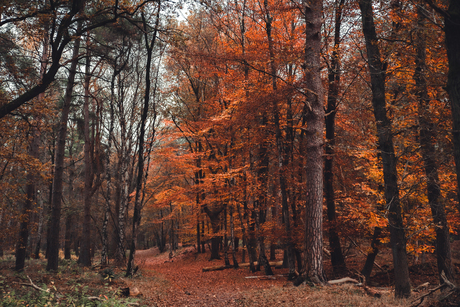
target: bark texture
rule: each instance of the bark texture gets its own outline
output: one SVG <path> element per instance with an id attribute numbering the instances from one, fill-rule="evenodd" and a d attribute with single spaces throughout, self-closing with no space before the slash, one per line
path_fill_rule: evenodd
<path id="1" fill-rule="evenodd" d="M 326 278 L 323 267 L 323 185 L 324 179 L 323 174 L 324 168 L 323 164 L 324 128 L 324 116 L 325 116 L 323 103 L 324 99 L 320 73 L 321 65 L 320 61 L 322 12 L 323 1 L 315 0 L 308 1 L 304 0 L 303 5 L 306 28 L 305 32 L 306 40 L 304 65 L 305 73 L 305 87 L 307 100 L 306 102 L 308 110 L 305 115 L 306 127 L 305 131 L 306 135 L 306 186 L 305 249 L 306 278 L 315 283 L 326 283 Z"/>

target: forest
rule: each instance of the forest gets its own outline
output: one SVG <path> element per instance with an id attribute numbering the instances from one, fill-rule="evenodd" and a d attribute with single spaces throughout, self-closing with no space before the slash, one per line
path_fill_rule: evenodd
<path id="1" fill-rule="evenodd" d="M 81 268 L 115 267 L 131 278 L 143 270 L 138 258 L 140 252 L 154 248 L 173 259 L 179 249 L 191 247 L 194 253 L 216 261 L 206 269 L 227 271 L 243 266 L 252 273 L 275 276 L 274 261 L 281 260 L 285 283 L 323 285 L 336 278 L 353 277 L 368 285 L 377 266 L 391 275 L 392 296 L 403 300 L 413 295 L 412 267 L 434 260 L 436 282 L 460 301 L 456 280 L 460 267 L 459 231 L 460 213 L 460 0 L 230 0 L 5 0 L 0 6 L 0 259 L 13 257 L 8 270 L 19 273 L 26 271 L 30 262 L 41 258 L 46 274 L 57 274 L 65 260 L 75 260 Z M 349 261 L 350 250 L 362 252 L 359 263 Z"/>

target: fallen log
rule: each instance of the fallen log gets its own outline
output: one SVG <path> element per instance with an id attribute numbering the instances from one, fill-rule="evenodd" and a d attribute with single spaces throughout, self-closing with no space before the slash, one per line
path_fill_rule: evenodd
<path id="1" fill-rule="evenodd" d="M 234 266 L 228 265 L 218 265 L 220 266 L 206 267 L 202 269 L 203 272 L 214 271 L 223 270 L 231 268 L 235 267 Z"/>
<path id="2" fill-rule="evenodd" d="M 359 284 L 359 281 L 355 279 L 349 277 L 345 277 L 340 279 L 334 280 L 327 281 L 329 282 L 327 283 L 331 285 L 335 284 L 339 284 L 346 283 L 350 282 L 355 284 Z"/>
<path id="3" fill-rule="evenodd" d="M 370 296 L 376 297 L 379 298 L 383 295 L 378 291 L 369 287 L 355 279 L 348 277 L 344 277 L 344 278 L 333 280 L 328 281 L 329 286 L 330 285 L 338 285 L 346 283 L 352 283 L 359 287 L 362 287 L 365 292 Z"/>
<path id="4" fill-rule="evenodd" d="M 235 267 L 232 265 L 220 265 L 218 266 L 206 267 L 202 269 L 203 272 L 214 271 L 229 269 Z M 278 261 L 274 262 L 269 262 L 269 265 L 277 268 L 282 267 L 283 261 Z M 242 263 L 237 265 L 240 267 L 249 267 L 250 265 L 250 263 Z M 258 262 L 254 262 L 254 265 L 257 266 L 258 264 Z"/>

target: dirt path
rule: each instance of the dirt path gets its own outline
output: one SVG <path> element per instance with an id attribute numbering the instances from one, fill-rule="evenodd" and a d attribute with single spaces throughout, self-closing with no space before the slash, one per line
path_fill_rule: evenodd
<path id="1" fill-rule="evenodd" d="M 201 272 L 204 267 L 214 266 L 224 264 L 223 260 L 208 261 L 209 254 L 196 254 L 193 248 L 182 249 L 170 260 L 167 253 L 160 254 L 154 249 L 136 252 L 136 262 L 139 266 L 140 276 L 133 279 L 123 279 L 130 288 L 138 288 L 143 297 L 143 301 L 146 306 L 207 306 L 321 306 L 325 307 L 348 306 L 362 307 L 366 306 L 408 306 L 406 301 L 396 301 L 391 291 L 382 291 L 382 298 L 376 298 L 368 295 L 361 289 L 353 285 L 346 285 L 330 287 L 316 287 L 303 286 L 295 287 L 285 278 L 286 269 L 274 269 L 275 279 L 267 279 L 262 272 L 251 273 L 247 268 L 231 269 L 221 271 Z M 282 258 L 281 252 L 276 258 Z M 245 278 L 249 276 L 258 278 Z M 241 259 L 240 255 L 237 259 Z"/>
<path id="2" fill-rule="evenodd" d="M 197 254 L 191 249 L 183 249 L 177 256 L 170 260 L 167 253 L 159 255 L 156 249 L 145 250 L 136 253 L 136 260 L 143 276 L 142 280 L 125 281 L 133 286 L 137 286 L 142 294 L 155 306 L 246 306 L 244 292 L 251 290 L 259 290 L 268 289 L 272 287 L 287 284 L 286 277 L 277 275 L 274 279 L 264 279 L 262 272 L 251 273 L 248 269 L 229 269 L 221 271 L 202 272 L 202 267 L 213 266 L 223 264 L 223 260 L 208 261 L 209 255 Z M 259 276 L 263 278 L 245 278 L 248 276 Z M 283 274 L 282 270 L 277 270 L 274 274 Z"/>

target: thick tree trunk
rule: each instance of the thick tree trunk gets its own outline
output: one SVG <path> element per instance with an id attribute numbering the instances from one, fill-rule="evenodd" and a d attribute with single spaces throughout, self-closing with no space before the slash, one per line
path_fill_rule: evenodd
<path id="1" fill-rule="evenodd" d="M 211 255 L 210 260 L 216 259 L 220 259 L 219 250 L 219 245 L 221 238 L 217 235 L 219 231 L 220 219 L 219 215 L 223 211 L 224 207 L 222 207 L 216 210 L 211 210 L 206 206 L 202 207 L 208 216 L 211 222 L 211 226 L 213 234 L 213 236 L 211 239 Z"/>
<path id="2" fill-rule="evenodd" d="M 418 30 L 416 33 L 416 68 L 414 77 L 416 85 L 417 94 L 419 102 L 418 106 L 419 128 L 419 139 L 427 183 L 427 191 L 428 201 L 431 208 L 436 235 L 436 247 L 437 263 L 440 283 L 444 283 L 440 273 L 444 272 L 449 281 L 455 281 L 455 273 L 451 260 L 450 234 L 444 205 L 441 198 L 441 191 L 438 173 L 438 168 L 436 159 L 437 153 L 435 147 L 435 125 L 431 120 L 431 115 L 429 109 L 430 99 L 428 94 L 426 76 L 427 69 L 426 64 L 426 37 L 424 29 L 424 16 L 418 7 Z"/>
<path id="3" fill-rule="evenodd" d="M 323 149 L 324 143 L 324 120 L 323 91 L 320 73 L 321 65 L 320 61 L 321 39 L 321 27 L 322 23 L 321 18 L 323 1 L 315 0 L 310 1 L 304 0 L 303 3 L 304 16 L 306 24 L 305 34 L 306 38 L 304 66 L 305 80 L 305 87 L 307 98 L 305 103 L 308 105 L 308 110 L 305 115 L 306 125 L 306 165 L 305 169 L 306 173 L 306 194 L 305 227 L 305 250 L 306 278 L 315 283 L 326 283 L 326 278 L 323 267 L 323 187 L 324 179 L 323 175 L 324 167 Z"/>
<path id="4" fill-rule="evenodd" d="M 345 260 L 341 248 L 340 239 L 337 232 L 334 183 L 334 174 L 333 170 L 335 137 L 335 118 L 337 110 L 337 103 L 340 85 L 340 62 L 339 58 L 340 38 L 341 21 L 342 17 L 342 11 L 344 4 L 344 0 L 336 0 L 335 17 L 335 22 L 334 45 L 331 58 L 328 75 L 328 94 L 325 127 L 326 125 L 326 136 L 325 178 L 325 194 L 327 209 L 327 214 L 329 225 L 329 241 L 331 253 L 331 261 L 333 269 L 335 275 L 340 275 L 346 272 Z"/>
<path id="5" fill-rule="evenodd" d="M 385 94 L 385 72 L 382 65 L 374 23 L 372 4 L 372 0 L 360 0 L 359 3 L 362 14 L 363 33 L 365 38 L 372 90 L 372 100 L 377 129 L 379 147 L 382 159 L 385 190 L 385 197 L 389 212 L 390 243 L 392 248 L 395 277 L 395 297 L 406 297 L 410 296 L 410 285 L 408 265 L 406 250 L 406 241 L 401 212 L 397 179 L 397 175 L 396 160 L 393 143 L 393 138 L 391 128 L 391 122 L 387 116 Z"/>
<path id="6" fill-rule="evenodd" d="M 77 38 L 74 45 L 72 56 L 72 60 L 69 72 L 68 82 L 64 98 L 64 102 L 61 113 L 61 118 L 59 124 L 57 141 L 56 141 L 54 174 L 53 183 L 51 207 L 51 213 L 49 227 L 50 234 L 49 239 L 49 252 L 47 266 L 48 271 L 52 270 L 55 271 L 58 269 L 59 249 L 60 227 L 61 209 L 61 204 L 63 185 L 64 155 L 65 157 L 65 143 L 67 132 L 67 124 L 75 77 L 78 60 L 78 55 L 80 43 L 80 38 Z"/>

